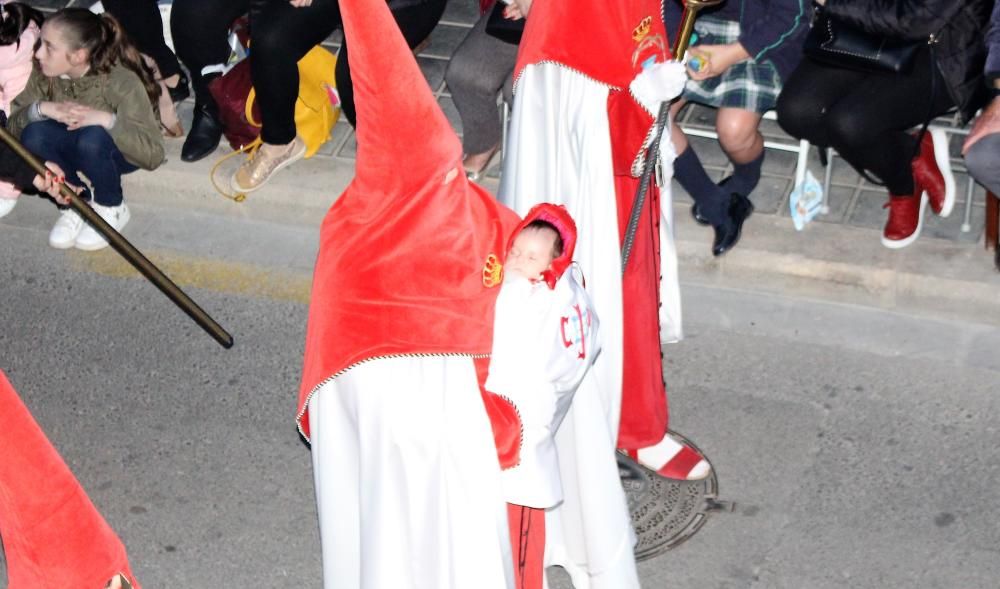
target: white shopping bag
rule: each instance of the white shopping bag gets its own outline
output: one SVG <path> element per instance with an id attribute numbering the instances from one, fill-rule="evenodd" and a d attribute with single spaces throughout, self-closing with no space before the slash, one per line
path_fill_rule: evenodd
<path id="1" fill-rule="evenodd" d="M 818 214 L 825 213 L 824 207 L 823 188 L 821 184 L 807 167 L 808 150 L 800 151 L 796 174 L 795 185 L 789 199 L 790 213 L 796 230 L 801 231 Z"/>

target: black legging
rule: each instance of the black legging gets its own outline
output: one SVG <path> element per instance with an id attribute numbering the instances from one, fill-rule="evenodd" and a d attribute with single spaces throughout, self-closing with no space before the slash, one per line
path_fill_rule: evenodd
<path id="1" fill-rule="evenodd" d="M 211 101 L 206 80 L 199 73 L 206 66 L 224 62 L 230 51 L 227 41 L 228 28 L 236 18 L 249 11 L 251 23 L 251 69 L 262 119 L 262 140 L 271 144 L 287 144 L 295 138 L 294 107 L 298 92 L 299 80 L 296 64 L 310 49 L 324 40 L 341 25 L 338 0 L 314 0 L 309 7 L 292 7 L 287 0 L 174 0 L 171 21 L 172 31 L 178 56 L 190 70 L 197 101 Z M 392 12 L 411 47 L 423 40 L 435 26 L 443 13 L 446 0 L 429 0 L 422 4 L 401 8 Z M 351 124 L 356 123 L 346 44 L 341 49 L 336 68 L 336 83 L 342 104 L 342 111 Z"/>
<path id="2" fill-rule="evenodd" d="M 776 107 L 779 124 L 788 134 L 821 147 L 832 147 L 856 169 L 869 171 L 884 182 L 890 193 L 897 196 L 912 195 L 914 188 L 911 163 L 917 148 L 916 141 L 910 130 L 924 123 L 928 116 L 935 117 L 948 111 L 954 104 L 943 78 L 932 60 L 929 49 L 921 49 L 912 71 L 906 74 L 869 74 L 857 71 L 827 66 L 806 57 L 785 83 Z"/>
<path id="3" fill-rule="evenodd" d="M 104 0 L 102 3 L 105 9 L 119 21 L 139 51 L 153 58 L 163 78 L 167 78 L 180 73 L 180 66 L 175 55 L 166 44 L 163 33 L 162 20 L 156 0 Z"/>

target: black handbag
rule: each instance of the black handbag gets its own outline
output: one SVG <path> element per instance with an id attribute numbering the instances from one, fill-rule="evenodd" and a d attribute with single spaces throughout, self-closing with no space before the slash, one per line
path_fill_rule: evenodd
<path id="1" fill-rule="evenodd" d="M 870 72 L 905 73 L 911 72 L 918 50 L 929 41 L 919 41 L 898 39 L 882 35 L 872 34 L 830 16 L 820 7 L 816 7 L 816 12 L 803 48 L 805 55 L 829 65 Z"/>
<path id="2" fill-rule="evenodd" d="M 515 20 L 504 18 L 504 11 L 507 5 L 501 0 L 496 0 L 486 23 L 485 30 L 487 34 L 504 42 L 516 45 L 520 43 L 521 38 L 524 28 L 526 19 L 522 18 Z"/>

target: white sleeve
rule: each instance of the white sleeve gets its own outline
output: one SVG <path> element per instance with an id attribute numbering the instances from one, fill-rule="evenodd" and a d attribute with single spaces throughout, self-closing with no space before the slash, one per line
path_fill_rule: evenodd
<path id="1" fill-rule="evenodd" d="M 546 356 L 545 315 L 554 300 L 553 295 L 545 285 L 535 286 L 526 281 L 517 280 L 505 283 L 497 300 L 492 353 L 486 387 L 488 391 L 501 395 L 511 401 L 517 409 L 521 424 L 521 441 L 518 464 L 501 474 L 505 499 L 511 503 L 539 508 L 553 507 L 563 499 L 552 426 L 556 405 L 554 390 L 545 373 Z"/>

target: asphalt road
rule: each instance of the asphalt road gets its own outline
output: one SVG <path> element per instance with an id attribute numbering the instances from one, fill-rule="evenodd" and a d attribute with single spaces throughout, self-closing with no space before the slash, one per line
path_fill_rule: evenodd
<path id="1" fill-rule="evenodd" d="M 134 568 L 146 589 L 319 587 L 321 574 L 308 448 L 298 438 L 293 419 L 306 316 L 309 274 L 316 247 L 316 227 L 274 224 L 245 218 L 226 218 L 169 207 L 136 206 L 126 235 L 171 273 L 236 338 L 233 350 L 222 349 L 113 254 L 51 250 L 45 240 L 56 212 L 44 201 L 27 198 L 0 226 L 0 365 L 128 548 Z M 737 503 L 733 513 L 715 514 L 691 541 L 640 566 L 645 588 L 994 588 L 1000 575 L 1000 514 L 997 419 L 1000 387 L 1000 334 L 992 327 L 883 312 L 856 306 L 684 284 L 686 340 L 665 348 L 673 428 L 692 438 L 709 455 L 719 473 L 721 498 Z M 552 587 L 568 587 L 557 573 Z"/>

